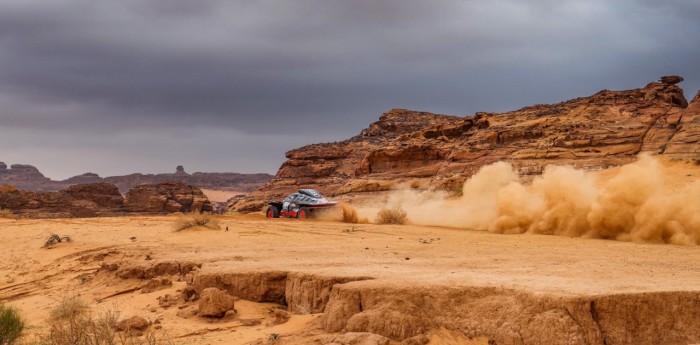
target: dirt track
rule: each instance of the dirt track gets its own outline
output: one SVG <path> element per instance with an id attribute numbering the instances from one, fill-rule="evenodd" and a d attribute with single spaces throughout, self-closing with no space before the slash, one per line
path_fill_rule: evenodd
<path id="1" fill-rule="evenodd" d="M 331 330 L 363 330 L 377 332 L 396 341 L 424 332 L 432 335 L 432 343 L 465 343 L 470 336 L 479 344 L 490 338 L 508 344 L 508 339 L 536 337 L 543 343 L 557 343 L 557 334 L 526 334 L 541 329 L 555 333 L 584 318 L 600 323 L 591 330 L 584 324 L 575 333 L 591 344 L 606 337 L 608 345 L 626 337 L 604 327 L 631 327 L 626 324 L 605 326 L 605 315 L 598 315 L 607 303 L 604 296 L 647 296 L 643 299 L 610 303 L 610 310 L 633 308 L 623 313 L 668 319 L 655 327 L 676 323 L 676 337 L 661 336 L 641 343 L 699 341 L 697 331 L 689 331 L 683 323 L 698 324 L 700 315 L 700 252 L 693 246 L 656 245 L 538 235 L 501 235 L 484 232 L 432 227 L 357 225 L 323 221 L 267 220 L 258 215 L 221 217 L 222 231 L 200 229 L 172 232 L 173 217 L 42 220 L 0 220 L 4 249 L 0 255 L 0 298 L 21 309 L 32 325 L 40 325 L 51 307 L 68 293 L 93 301 L 141 284 L 137 279 L 122 280 L 97 271 L 103 262 L 131 265 L 173 260 L 202 263 L 202 268 L 196 275 L 194 284 L 217 284 L 250 299 L 264 301 L 256 292 L 266 281 L 268 272 L 276 272 L 286 279 L 286 297 L 290 309 L 305 310 L 309 298 L 321 299 L 327 315 L 294 315 L 286 324 L 271 325 L 270 304 L 237 301 L 238 319 L 261 319 L 260 326 L 243 326 L 237 321 L 213 324 L 195 317 L 184 319 L 177 316 L 178 308 L 160 308 L 156 297 L 184 288 L 185 281 L 175 281 L 171 288 L 147 294 L 132 292 L 102 300 L 97 306 L 119 310 L 123 316 L 140 315 L 152 320 L 160 318 L 164 330 L 179 342 L 243 344 L 266 338 L 272 333 L 284 335 L 278 343 L 307 343 Z M 663 292 L 689 292 L 674 308 L 676 315 L 664 315 L 665 309 L 641 311 L 637 305 L 667 305 L 679 297 Z M 73 237 L 74 242 L 47 249 L 40 248 L 50 232 Z M 336 286 L 307 291 L 309 286 L 323 286 L 325 277 L 371 279 Z M 360 311 L 348 314 L 348 300 L 343 296 L 349 291 L 362 296 Z M 376 320 L 389 318 L 395 311 L 402 315 L 422 313 L 417 319 L 398 320 L 379 325 Z M 245 287 L 230 283 L 241 276 L 250 283 Z M 541 318 L 542 326 L 529 326 L 531 318 Z M 460 309 L 459 303 L 484 310 L 472 315 L 474 308 Z M 514 326 L 504 329 L 501 324 L 510 318 Z M 404 321 L 414 328 L 394 329 Z M 571 315 L 562 318 L 557 313 L 563 309 Z M 330 309 L 345 312 L 329 317 Z M 551 306 L 533 311 L 533 305 Z M 252 279 L 249 272 L 263 275 Z M 578 316 L 582 304 L 585 316 Z M 303 287 L 292 292 L 290 286 Z M 427 295 L 433 302 L 424 302 Z"/>

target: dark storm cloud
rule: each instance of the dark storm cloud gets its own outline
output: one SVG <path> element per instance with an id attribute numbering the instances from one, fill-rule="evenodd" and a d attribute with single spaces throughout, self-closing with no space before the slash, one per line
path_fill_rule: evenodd
<path id="1" fill-rule="evenodd" d="M 700 45 L 692 39 L 700 32 L 700 4 L 693 0 L 554 1 L 400 1 L 396 0 L 210 1 L 161 0 L 107 2 L 87 0 L 48 1 L 0 0 L 0 137 L 0 161 L 13 159 L 43 165 L 30 157 L 46 151 L 46 140 L 52 138 L 68 158 L 49 167 L 63 174 L 78 174 L 67 167 L 75 155 L 85 155 L 85 147 L 128 161 L 127 147 L 119 149 L 121 141 L 143 144 L 142 153 L 161 156 L 165 146 L 188 152 L 189 160 L 207 170 L 276 170 L 285 150 L 307 143 L 345 138 L 356 133 L 390 107 L 400 107 L 464 115 L 480 111 L 504 111 L 535 103 L 547 103 L 590 94 L 603 88 L 618 89 L 639 87 L 666 74 L 682 74 L 688 98 L 700 87 L 700 73 L 696 65 L 700 57 Z M 99 173 L 119 173 L 137 170 L 171 170 L 170 166 L 188 163 L 169 157 L 156 165 L 152 159 L 137 158 L 120 170 L 110 166 Z M 24 144 L 13 147 L 9 134 L 23 133 Z M 204 137 L 186 139 L 186 151 L 180 139 L 194 132 Z M 265 145 L 244 145 L 264 137 Z"/>

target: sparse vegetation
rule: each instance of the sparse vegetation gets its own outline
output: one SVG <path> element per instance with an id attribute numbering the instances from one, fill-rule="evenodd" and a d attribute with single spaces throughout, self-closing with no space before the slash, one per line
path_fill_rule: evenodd
<path id="1" fill-rule="evenodd" d="M 405 224 L 407 220 L 407 213 L 401 206 L 397 204 L 390 208 L 384 208 L 380 209 L 377 215 L 375 223 L 378 224 Z"/>
<path id="2" fill-rule="evenodd" d="M 219 230 L 220 226 L 218 220 L 210 213 L 206 212 L 202 213 L 198 211 L 187 214 L 182 214 L 178 215 L 174 227 L 174 231 L 181 231 L 190 228 L 198 226 L 202 226 L 214 230 Z"/>
<path id="3" fill-rule="evenodd" d="M 0 218 L 11 219 L 17 219 L 18 217 L 18 216 L 8 209 L 0 209 Z"/>
<path id="4" fill-rule="evenodd" d="M 86 302 L 76 298 L 67 298 L 51 311 L 50 316 L 46 323 L 48 328 L 46 332 L 37 336 L 34 344 L 40 345 L 155 345 L 170 344 L 169 338 L 154 332 L 148 332 L 141 337 L 125 332 L 116 332 L 115 327 L 117 323 L 118 314 L 109 311 L 99 315 L 93 314 Z"/>
<path id="5" fill-rule="evenodd" d="M 25 326 L 24 322 L 18 313 L 14 308 L 3 306 L 5 305 L 0 304 L 0 345 L 11 345 L 16 343 L 21 336 Z"/>
<path id="6" fill-rule="evenodd" d="M 55 245 L 56 244 L 63 242 L 70 242 L 73 240 L 68 236 L 62 236 L 55 234 L 51 234 L 46 240 L 43 246 L 43 248 L 49 248 Z"/>

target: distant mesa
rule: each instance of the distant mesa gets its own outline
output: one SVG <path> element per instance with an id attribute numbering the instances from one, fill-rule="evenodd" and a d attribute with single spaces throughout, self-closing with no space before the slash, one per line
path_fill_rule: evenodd
<path id="1" fill-rule="evenodd" d="M 22 190 L 41 191 L 59 191 L 77 184 L 96 183 L 107 182 L 115 185 L 123 195 L 136 186 L 146 184 L 155 184 L 168 181 L 176 181 L 192 185 L 199 188 L 228 191 L 250 192 L 269 181 L 274 176 L 267 174 L 211 173 L 198 172 L 192 175 L 186 173 L 182 165 L 177 166 L 175 173 L 155 174 L 145 174 L 137 173 L 121 176 L 100 177 L 98 174 L 90 172 L 79 175 L 60 181 L 53 181 L 46 177 L 34 166 L 22 164 L 12 164 L 8 170 L 6 163 L 0 163 L 0 184 L 12 185 Z"/>

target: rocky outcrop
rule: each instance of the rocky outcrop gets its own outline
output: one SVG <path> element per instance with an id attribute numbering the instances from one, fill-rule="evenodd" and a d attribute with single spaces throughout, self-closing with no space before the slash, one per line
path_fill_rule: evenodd
<path id="1" fill-rule="evenodd" d="M 140 334 L 148 328 L 150 324 L 147 320 L 139 316 L 133 316 L 133 317 L 121 320 L 115 324 L 115 330 L 125 332 L 130 332 L 135 335 Z"/>
<path id="2" fill-rule="evenodd" d="M 153 185 L 138 186 L 128 193 L 126 200 L 121 194 L 116 186 L 108 183 L 92 183 L 75 185 L 61 191 L 39 192 L 18 189 L 14 186 L 0 185 L 0 209 L 7 209 L 16 214 L 34 218 L 94 217 L 103 216 L 112 216 L 137 213 L 142 214 L 148 214 L 197 211 L 212 212 L 212 205 L 200 189 L 178 182 L 170 182 Z"/>
<path id="3" fill-rule="evenodd" d="M 184 212 L 211 212 L 213 209 L 212 205 L 200 189 L 180 182 L 164 182 L 153 185 L 140 185 L 130 190 L 127 194 L 124 203 L 126 210 L 130 212 L 148 212 L 161 213 Z"/>
<path id="4" fill-rule="evenodd" d="M 483 166 L 499 161 L 510 161 L 524 177 L 540 174 L 547 164 L 567 164 L 586 169 L 598 169 L 630 163 L 640 152 L 697 157 L 700 146 L 700 94 L 689 104 L 677 84 L 683 80 L 677 76 L 667 76 L 638 89 L 619 91 L 603 90 L 591 96 L 548 105 L 536 105 L 505 113 L 477 113 L 473 116 L 459 117 L 396 109 L 386 113 L 357 136 L 341 142 L 309 145 L 286 153 L 287 160 L 280 168 L 275 178 L 249 196 L 236 201 L 229 206 L 230 211 L 259 211 L 267 200 L 279 198 L 299 188 L 315 188 L 328 195 L 385 190 L 405 182 L 419 189 L 450 189 L 460 187 L 465 180 Z"/>
<path id="5" fill-rule="evenodd" d="M 212 173 L 195 172 L 191 174 L 186 173 L 183 166 L 177 166 L 175 173 L 155 174 L 142 174 L 138 173 L 121 176 L 101 177 L 97 174 L 89 172 L 60 181 L 54 181 L 44 176 L 37 168 L 30 165 L 15 164 L 8 169 L 6 163 L 0 162 L 0 184 L 7 184 L 16 186 L 20 189 L 35 191 L 56 191 L 64 189 L 76 184 L 98 183 L 103 182 L 116 185 L 122 194 L 137 186 L 144 184 L 155 184 L 168 181 L 177 181 L 201 188 L 219 190 L 249 192 L 254 190 L 274 177 L 267 174 Z"/>
<path id="6" fill-rule="evenodd" d="M 49 185 L 53 182 L 49 178 L 45 177 L 36 167 L 30 165 L 18 164 L 12 164 L 8 170 L 6 163 L 0 161 L 0 184 L 14 185 L 20 189 L 30 189 L 29 187 L 39 184 L 45 184 Z"/>
<path id="7" fill-rule="evenodd" d="M 54 192 L 35 192 L 8 187 L 0 190 L 0 208 L 10 210 L 15 213 L 37 218 L 54 217 L 91 217 L 113 215 L 122 211 L 123 205 L 123 199 L 116 186 L 104 183 L 77 185 L 62 191 Z"/>
<path id="8" fill-rule="evenodd" d="M 672 133 L 672 136 L 664 148 L 664 153 L 672 155 L 696 159 L 700 158 L 700 90 L 689 104 L 687 108 L 682 111 L 674 112 L 667 121 L 670 126 L 674 126 L 676 130 Z"/>
<path id="9" fill-rule="evenodd" d="M 229 311 L 234 309 L 234 298 L 227 293 L 216 288 L 208 288 L 201 291 L 198 306 L 198 315 L 204 317 L 215 317 L 219 318 L 224 316 Z"/>

